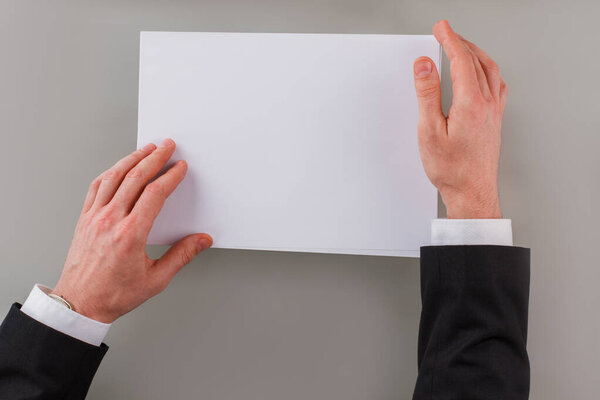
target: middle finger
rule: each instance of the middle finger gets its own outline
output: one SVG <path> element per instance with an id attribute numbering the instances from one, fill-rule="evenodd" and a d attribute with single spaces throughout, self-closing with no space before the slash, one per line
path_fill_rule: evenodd
<path id="1" fill-rule="evenodd" d="M 146 185 L 165 165 L 175 151 L 175 142 L 171 139 L 165 139 L 153 153 L 144 159 L 129 172 L 126 176 L 114 197 L 112 201 L 129 212 Z"/>
<path id="2" fill-rule="evenodd" d="M 481 92 L 486 99 L 491 99 L 492 96 L 491 93 L 487 78 L 482 65 L 479 59 L 473 51 L 469 47 L 465 45 L 471 55 L 475 69 Z"/>
<path id="3" fill-rule="evenodd" d="M 500 96 L 502 81 L 498 66 L 494 60 L 489 55 L 476 45 L 461 36 L 460 38 L 479 60 L 486 76 L 490 90 L 494 97 L 497 98 Z"/>

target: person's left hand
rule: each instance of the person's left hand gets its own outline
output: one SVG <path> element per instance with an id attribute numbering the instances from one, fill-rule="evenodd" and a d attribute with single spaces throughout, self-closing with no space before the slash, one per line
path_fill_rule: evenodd
<path id="1" fill-rule="evenodd" d="M 182 160 L 177 162 L 163 175 L 149 183 L 167 162 L 175 150 L 175 143 L 170 139 L 165 139 L 158 148 L 152 143 L 124 158 L 93 181 L 88 191 L 60 279 L 53 292 L 65 298 L 73 307 L 74 311 L 100 322 L 109 323 L 138 306 L 163 290 L 178 271 L 192 260 L 196 254 L 212 245 L 212 238 L 207 234 L 192 234 L 182 239 L 171 247 L 162 257 L 156 260 L 148 258 L 145 248 L 148 235 L 154 221 L 165 201 L 183 179 L 188 165 Z"/>

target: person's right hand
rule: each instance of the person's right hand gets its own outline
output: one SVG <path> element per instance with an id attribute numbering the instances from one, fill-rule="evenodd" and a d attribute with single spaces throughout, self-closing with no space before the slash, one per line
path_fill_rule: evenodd
<path id="1" fill-rule="evenodd" d="M 447 117 L 442 113 L 440 79 L 432 59 L 422 57 L 416 60 L 414 66 L 415 83 L 419 107 L 418 133 L 420 154 L 426 173 L 430 180 L 439 190 L 447 210 L 447 217 L 460 219 L 501 218 L 497 183 L 501 136 L 501 123 L 508 90 L 501 76 L 497 65 L 485 52 L 453 31 L 446 20 L 434 24 L 433 33 L 444 49 L 450 61 L 453 86 L 452 106 Z"/>
<path id="2" fill-rule="evenodd" d="M 158 148 L 153 144 L 149 144 L 125 157 L 91 183 L 75 232 L 60 279 L 53 293 L 65 298 L 79 314 L 104 323 L 110 323 L 122 315 L 134 309 L 145 301 L 163 290 L 178 271 L 192 260 L 196 254 L 212 245 L 212 238 L 206 234 L 193 234 L 185 237 L 171 247 L 161 258 L 154 260 L 147 256 L 145 250 L 147 238 L 154 221 L 167 198 L 184 178 L 187 168 L 185 161 L 178 161 L 165 173 L 155 180 L 151 181 L 173 154 L 176 144 L 170 139 L 165 139 Z"/>

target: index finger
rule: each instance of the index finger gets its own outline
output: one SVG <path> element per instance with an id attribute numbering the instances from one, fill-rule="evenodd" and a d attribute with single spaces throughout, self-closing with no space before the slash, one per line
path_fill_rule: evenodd
<path id="1" fill-rule="evenodd" d="M 479 85 L 475 68 L 470 51 L 465 46 L 460 38 L 452 29 L 446 20 L 442 20 L 434 25 L 433 31 L 434 35 L 443 48 L 447 55 L 450 62 L 454 94 L 460 96 L 470 96 L 480 93 Z"/>

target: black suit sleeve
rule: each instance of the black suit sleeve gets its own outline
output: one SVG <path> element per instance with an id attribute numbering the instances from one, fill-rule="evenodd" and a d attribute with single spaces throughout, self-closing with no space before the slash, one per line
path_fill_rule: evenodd
<path id="1" fill-rule="evenodd" d="M 93 377 L 108 347 L 103 344 L 97 347 L 78 340 L 55 330 L 33 319 L 20 311 L 20 305 L 15 303 L 11 308 L 0 328 L 0 399 L 55 400 L 77 400 L 85 398 Z"/>
<path id="2" fill-rule="evenodd" d="M 526 349 L 530 271 L 530 250 L 518 247 L 482 245 L 478 246 L 430 246 L 421 248 L 421 286 L 422 310 L 419 333 L 418 358 L 418 375 L 413 400 L 526 400 L 529 395 L 529 363 Z"/>

